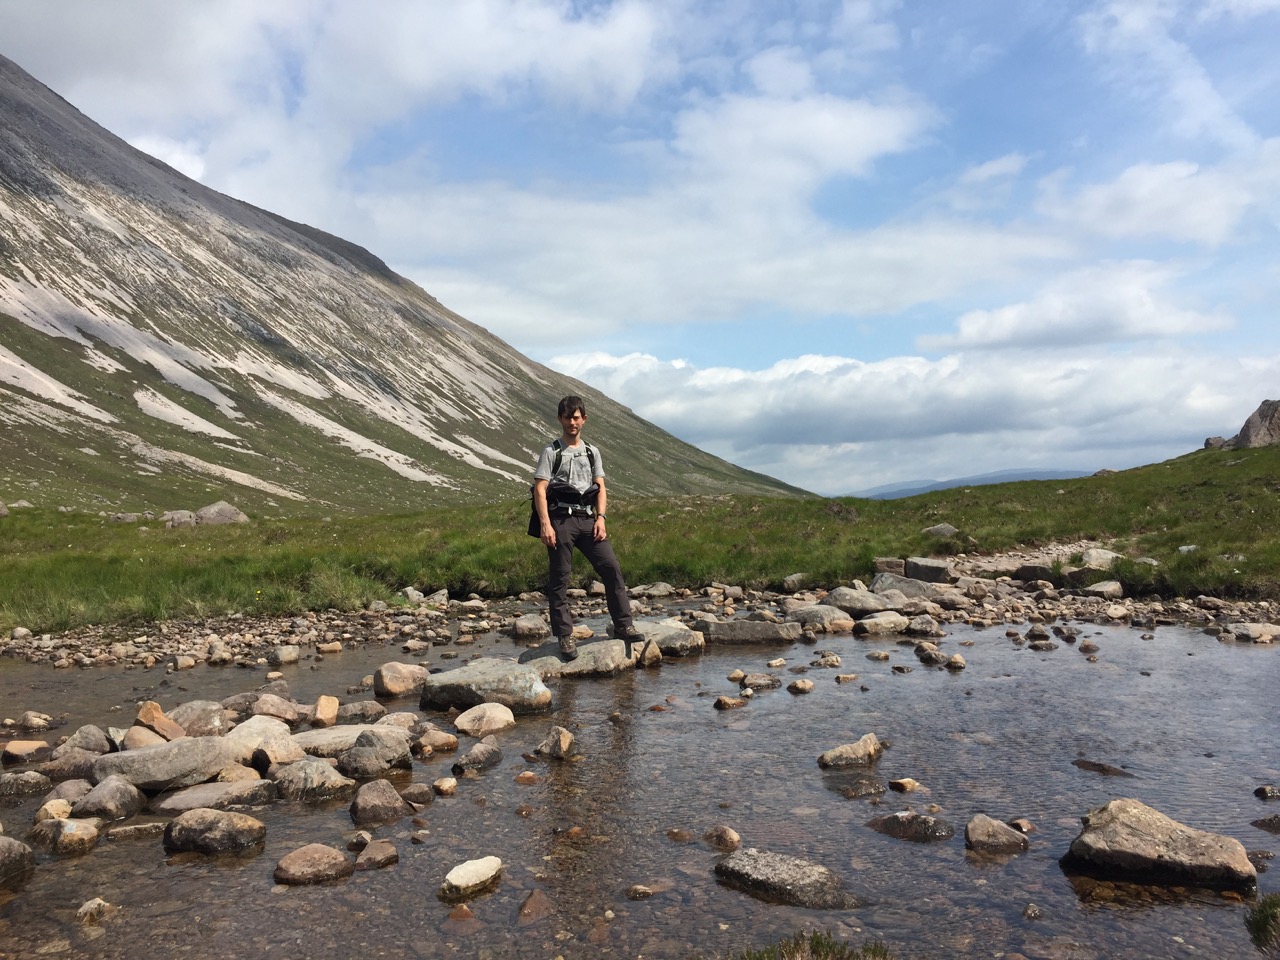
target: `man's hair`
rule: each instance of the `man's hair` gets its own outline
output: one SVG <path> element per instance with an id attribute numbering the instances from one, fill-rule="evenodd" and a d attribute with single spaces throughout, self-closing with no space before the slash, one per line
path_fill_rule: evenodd
<path id="1" fill-rule="evenodd" d="M 583 417 L 586 418 L 587 414 L 586 404 L 579 396 L 571 395 L 563 398 L 559 401 L 557 417 L 571 417 L 576 411 L 580 411 Z"/>

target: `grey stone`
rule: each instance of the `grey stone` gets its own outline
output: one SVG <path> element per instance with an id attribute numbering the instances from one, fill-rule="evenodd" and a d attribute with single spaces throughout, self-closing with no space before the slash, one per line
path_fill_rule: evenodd
<path id="1" fill-rule="evenodd" d="M 337 712 L 337 723 L 342 724 L 372 724 L 383 718 L 388 713 L 387 708 L 376 700 L 362 700 L 341 705 Z"/>
<path id="2" fill-rule="evenodd" d="M 910 625 L 910 620 L 901 614 L 891 610 L 882 612 L 870 614 L 857 621 L 854 626 L 854 634 L 860 636 L 878 636 L 901 633 L 905 632 Z"/>
<path id="3" fill-rule="evenodd" d="M 236 754 L 225 738 L 209 737 L 185 737 L 179 740 L 102 756 L 94 764 L 91 778 L 96 784 L 113 775 L 119 775 L 143 791 L 153 792 L 190 786 L 213 778 L 225 767 L 238 761 Z"/>
<path id="4" fill-rule="evenodd" d="M 1257 874 L 1242 844 L 1233 838 L 1194 829 L 1177 822 L 1135 799 L 1121 798 L 1112 800 L 1082 816 L 1083 828 L 1062 860 L 1064 868 L 1098 873 L 1108 877 L 1171 884 L 1247 890 L 1256 888 Z"/>
<path id="5" fill-rule="evenodd" d="M 704 650 L 706 639 L 702 633 L 691 629 L 677 619 L 670 618 L 654 622 L 637 622 L 636 627 L 641 630 L 646 639 L 657 646 L 663 657 L 679 658 L 699 654 Z"/>
<path id="6" fill-rule="evenodd" d="M 382 665 L 374 672 L 374 691 L 376 696 L 394 698 L 410 695 L 419 692 L 429 673 L 426 667 L 392 661 Z"/>
<path id="7" fill-rule="evenodd" d="M 48 792 L 52 786 L 52 780 L 42 773 L 35 771 L 24 771 L 0 774 L 0 799 L 8 799 L 28 797 Z"/>
<path id="8" fill-rule="evenodd" d="M 1122 599 L 1124 595 L 1123 586 L 1116 580 L 1107 580 L 1083 588 L 1081 592 L 1086 595 L 1099 597 L 1103 599 L 1114 600 Z"/>
<path id="9" fill-rule="evenodd" d="M 54 751 L 55 757 L 39 766 L 39 772 L 54 781 L 78 779 L 87 779 L 91 777 L 93 765 L 102 754 L 74 747 L 70 749 L 60 749 Z"/>
<path id="10" fill-rule="evenodd" d="M 849 613 L 838 607 L 826 604 L 813 604 L 799 607 L 788 614 L 787 620 L 799 623 L 803 626 L 815 627 L 823 631 L 834 632 L 838 630 L 848 630 L 852 628 L 852 618 Z"/>
<path id="11" fill-rule="evenodd" d="M 824 752 L 818 759 L 819 766 L 824 769 L 868 766 L 876 762 L 883 753 L 884 748 L 874 733 L 867 733 L 854 743 L 846 744 Z"/>
<path id="12" fill-rule="evenodd" d="M 937 539 L 947 539 L 956 536 L 960 531 L 951 524 L 943 522 L 923 529 L 921 532 L 925 535 Z"/>
<path id="13" fill-rule="evenodd" d="M 195 519 L 196 523 L 207 525 L 218 525 L 232 523 L 248 523 L 250 518 L 237 508 L 223 500 L 218 502 L 199 508 L 195 513 Z"/>
<path id="14" fill-rule="evenodd" d="M 535 753 L 557 759 L 565 759 L 573 753 L 575 748 L 575 739 L 572 733 L 562 726 L 555 726 L 551 730 L 547 738 L 535 748 Z"/>
<path id="15" fill-rule="evenodd" d="M 868 827 L 878 832 L 895 838 L 912 842 L 923 843 L 943 841 L 952 838 L 955 833 L 954 827 L 948 822 L 940 818 L 909 811 L 899 811 L 892 814 L 874 818 L 867 823 Z"/>
<path id="16" fill-rule="evenodd" d="M 825 604 L 838 608 L 856 619 L 874 613 L 890 609 L 884 599 L 868 590 L 859 590 L 842 586 L 834 589 L 824 599 Z"/>
<path id="17" fill-rule="evenodd" d="M 195 809 L 224 810 L 232 807 L 265 805 L 273 801 L 276 796 L 276 787 L 272 781 L 263 779 L 250 779 L 227 782 L 215 782 L 195 785 L 160 797 L 150 803 L 150 810 L 158 815 L 173 816 Z"/>
<path id="18" fill-rule="evenodd" d="M 452 767 L 452 771 L 456 776 L 469 771 L 480 771 L 491 768 L 501 763 L 503 759 L 503 753 L 493 737 L 488 737 L 474 745 L 467 753 L 459 757 Z"/>
<path id="19" fill-rule="evenodd" d="M 889 591 L 896 590 L 907 598 L 931 598 L 937 593 L 938 589 L 935 585 L 913 578 L 887 573 L 879 573 L 873 579 L 869 587 L 872 592 L 883 595 Z"/>
<path id="20" fill-rule="evenodd" d="M 166 825 L 163 836 L 163 847 L 168 853 L 191 852 L 212 855 L 243 852 L 260 848 L 265 841 L 266 827 L 260 820 L 243 813 L 205 808 L 196 808 L 180 814 Z"/>
<path id="21" fill-rule="evenodd" d="M 955 582 L 957 576 L 950 560 L 934 558 L 918 557 L 908 557 L 904 563 L 904 577 L 932 584 L 949 584 Z"/>
<path id="22" fill-rule="evenodd" d="M 515 717 L 509 707 L 498 703 L 484 703 L 468 709 L 454 719 L 454 725 L 458 731 L 478 739 L 511 729 L 516 725 Z"/>
<path id="23" fill-rule="evenodd" d="M 103 754 L 110 752 L 113 746 L 103 730 L 95 725 L 87 724 L 79 728 L 62 744 L 55 748 L 51 757 L 56 760 L 69 751 L 77 749 L 92 753 Z"/>
<path id="24" fill-rule="evenodd" d="M 278 718 L 263 716 L 254 716 L 235 726 L 223 739 L 231 750 L 235 762 L 245 763 L 250 761 L 263 741 L 276 736 L 290 736 L 290 727 Z"/>
<path id="25" fill-rule="evenodd" d="M 497 658 L 478 658 L 457 669 L 430 675 L 424 684 L 420 702 L 423 709 L 440 710 L 456 707 L 463 709 L 485 702 L 503 703 L 517 713 L 535 712 L 551 707 L 552 695 L 536 669 L 528 665 Z"/>
<path id="26" fill-rule="evenodd" d="M 357 782 L 344 776 L 324 759 L 310 758 L 282 766 L 272 771 L 271 778 L 275 783 L 277 792 L 281 799 L 291 801 L 311 802 L 343 798 L 353 795 L 357 786 Z"/>
<path id="27" fill-rule="evenodd" d="M 98 818 L 105 821 L 127 819 L 138 813 L 146 803 L 146 797 L 138 788 L 119 775 L 112 775 L 101 781 L 87 794 L 73 805 L 72 816 L 76 818 Z"/>
<path id="28" fill-rule="evenodd" d="M 307 754 L 314 757 L 336 758 L 356 745 L 356 741 L 362 733 L 375 729 L 375 724 L 348 724 L 299 732 L 292 735 L 292 740 Z"/>
<path id="29" fill-rule="evenodd" d="M 277 883 L 287 885 L 303 885 L 330 882 L 351 877 L 356 865 L 338 849 L 317 843 L 312 843 L 291 852 L 279 861 L 273 873 L 273 877 Z"/>
<path id="30" fill-rule="evenodd" d="M 345 775 L 358 780 L 370 779 L 384 775 L 394 767 L 409 769 L 412 765 L 409 733 L 404 727 L 375 727 L 362 731 L 351 748 L 338 757 L 338 769 Z"/>
<path id="31" fill-rule="evenodd" d="M 13 838 L 0 834 L 0 889 L 7 889 L 18 885 L 27 879 L 35 867 L 35 857 L 31 847 Z"/>
<path id="32" fill-rule="evenodd" d="M 376 779 L 360 786 L 350 806 L 350 812 L 353 822 L 358 825 L 392 822 L 414 814 L 414 808 L 402 798 L 390 782 L 383 779 Z"/>
<path id="33" fill-rule="evenodd" d="M 551 635 L 550 627 L 543 617 L 537 614 L 526 614 L 517 618 L 510 627 L 511 636 L 518 641 L 529 641 L 545 639 Z"/>
<path id="34" fill-rule="evenodd" d="M 464 899 L 487 890 L 499 881 L 503 864 L 500 858 L 493 855 L 459 864 L 449 871 L 438 892 L 440 898 L 448 901 Z"/>
<path id="35" fill-rule="evenodd" d="M 92 819 L 83 820 L 71 818 L 61 819 L 55 818 L 42 821 L 34 825 L 25 838 L 33 849 L 59 856 L 79 856 L 89 853 L 100 839 L 100 822 Z"/>
<path id="36" fill-rule="evenodd" d="M 193 700 L 178 705 L 168 712 L 170 718 L 176 722 L 192 737 L 215 736 L 224 736 L 229 730 L 230 726 L 222 705 L 218 702 L 206 700 Z"/>
<path id="37" fill-rule="evenodd" d="M 1010 855 L 1025 852 L 1028 848 L 1028 841 L 1025 835 L 1009 826 L 984 814 L 976 814 L 965 827 L 965 840 L 967 848 L 979 853 L 999 855 Z"/>
<path id="38" fill-rule="evenodd" d="M 720 621 L 696 621 L 693 625 L 694 629 L 704 634 L 707 644 L 717 644 L 792 643 L 800 639 L 803 632 L 802 624 L 795 622 L 772 623 L 767 621 L 733 620 L 724 622 Z"/>
<path id="39" fill-rule="evenodd" d="M 795 857 L 748 848 L 735 851 L 715 865 L 715 875 L 738 888 L 771 900 L 810 909 L 836 910 L 853 909 L 860 905 L 859 900 L 845 890 L 843 880 L 827 868 Z"/>

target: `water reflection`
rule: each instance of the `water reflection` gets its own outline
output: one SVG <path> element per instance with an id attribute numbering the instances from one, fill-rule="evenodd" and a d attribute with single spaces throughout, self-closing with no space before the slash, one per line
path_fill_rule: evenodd
<path id="1" fill-rule="evenodd" d="M 409 819 L 373 831 L 397 844 L 401 863 L 331 887 L 284 889 L 270 879 L 277 859 L 306 842 L 343 846 L 354 830 L 345 804 L 275 805 L 253 811 L 269 827 L 262 855 L 231 861 L 167 860 L 157 839 L 106 842 L 82 860 L 43 861 L 25 887 L 0 897 L 0 956 L 225 957 L 308 954 L 520 958 L 714 956 L 807 929 L 831 929 L 853 940 L 882 939 L 902 957 L 1086 957 L 1251 956 L 1243 920 L 1248 904 L 1223 894 L 1104 884 L 1064 875 L 1058 865 L 1086 810 L 1116 796 L 1134 796 L 1187 825 L 1235 836 L 1251 849 L 1275 849 L 1280 840 L 1248 824 L 1270 811 L 1251 791 L 1261 783 L 1280 781 L 1280 720 L 1274 709 L 1280 650 L 1218 643 L 1198 633 L 1168 628 L 1143 641 L 1137 631 L 1087 625 L 1082 633 L 1101 647 L 1095 664 L 1068 646 L 1043 654 L 1015 645 L 999 631 L 953 630 L 943 649 L 973 639 L 960 675 L 921 667 L 906 646 L 836 637 L 822 642 L 861 676 L 856 684 L 835 684 L 833 670 L 809 669 L 814 692 L 763 691 L 740 711 L 716 712 L 713 697 L 737 690 L 725 677 L 735 667 L 757 672 L 778 655 L 797 667 L 814 659 L 811 647 L 711 648 L 704 656 L 603 680 L 558 681 L 555 709 L 499 736 L 506 760 Z M 255 686 L 262 674 L 243 670 L 58 672 L 6 663 L 0 693 L 10 708 L 66 713 L 66 733 L 85 722 L 124 723 L 137 699 L 155 698 L 167 709 L 185 699 L 223 697 Z M 716 882 L 712 870 L 719 854 L 699 838 L 721 822 L 741 833 L 745 844 L 809 859 L 836 871 L 867 904 L 855 911 L 823 912 L 762 903 Z M 353 650 L 285 671 L 297 699 L 340 693 L 398 650 Z M 1002 861 L 965 854 L 962 825 L 978 812 L 1003 820 L 1024 816 L 1036 826 L 1028 853 Z M 435 894 L 447 870 L 461 861 L 493 854 L 505 861 L 501 885 L 470 904 L 471 918 L 454 918 Z M 867 830 L 870 817 L 907 807 L 951 820 L 959 835 L 944 843 L 918 846 Z M 816 756 L 869 731 L 892 744 L 868 770 L 822 772 Z M 557 723 L 576 734 L 577 760 L 525 759 Z M 96 895 L 117 906 L 118 912 L 95 928 L 76 923 L 75 909 Z M 40 802 L 36 797 L 0 811 L 7 834 L 21 835 Z M 412 780 L 428 783 L 449 771 L 451 756 L 415 762 Z M 499 637 L 481 637 L 461 655 L 520 653 Z M 1114 779 L 1072 765 L 1077 758 L 1124 767 L 1134 779 Z M 916 794 L 885 793 L 886 781 L 906 776 L 922 784 Z M 536 890 L 544 907 L 522 921 L 520 909 Z M 1276 871 L 1260 875 L 1260 895 L 1277 890 Z M 649 899 L 627 899 L 635 883 L 653 891 Z M 872 649 L 889 653 L 887 662 L 864 660 Z M 522 770 L 537 773 L 536 783 L 515 782 Z"/>

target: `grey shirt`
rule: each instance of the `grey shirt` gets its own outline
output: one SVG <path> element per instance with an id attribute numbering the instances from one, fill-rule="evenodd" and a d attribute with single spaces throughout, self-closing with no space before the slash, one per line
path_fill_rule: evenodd
<path id="1" fill-rule="evenodd" d="M 533 479 L 568 483 L 580 493 L 584 492 L 592 485 L 596 478 L 605 476 L 600 449 L 591 444 L 590 448 L 594 456 L 595 470 L 591 469 L 591 460 L 587 455 L 588 443 L 583 441 L 576 447 L 562 447 L 560 467 L 553 478 L 552 471 L 556 451 L 554 443 L 548 445 L 541 453 Z"/>

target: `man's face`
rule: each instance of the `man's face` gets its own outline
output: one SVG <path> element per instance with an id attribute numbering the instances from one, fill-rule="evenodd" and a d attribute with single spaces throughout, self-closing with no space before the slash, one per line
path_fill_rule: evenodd
<path id="1" fill-rule="evenodd" d="M 565 434 L 570 437 L 575 438 L 579 435 L 582 428 L 586 420 L 586 416 L 579 410 L 574 410 L 572 413 L 558 416 L 559 421 Z"/>

